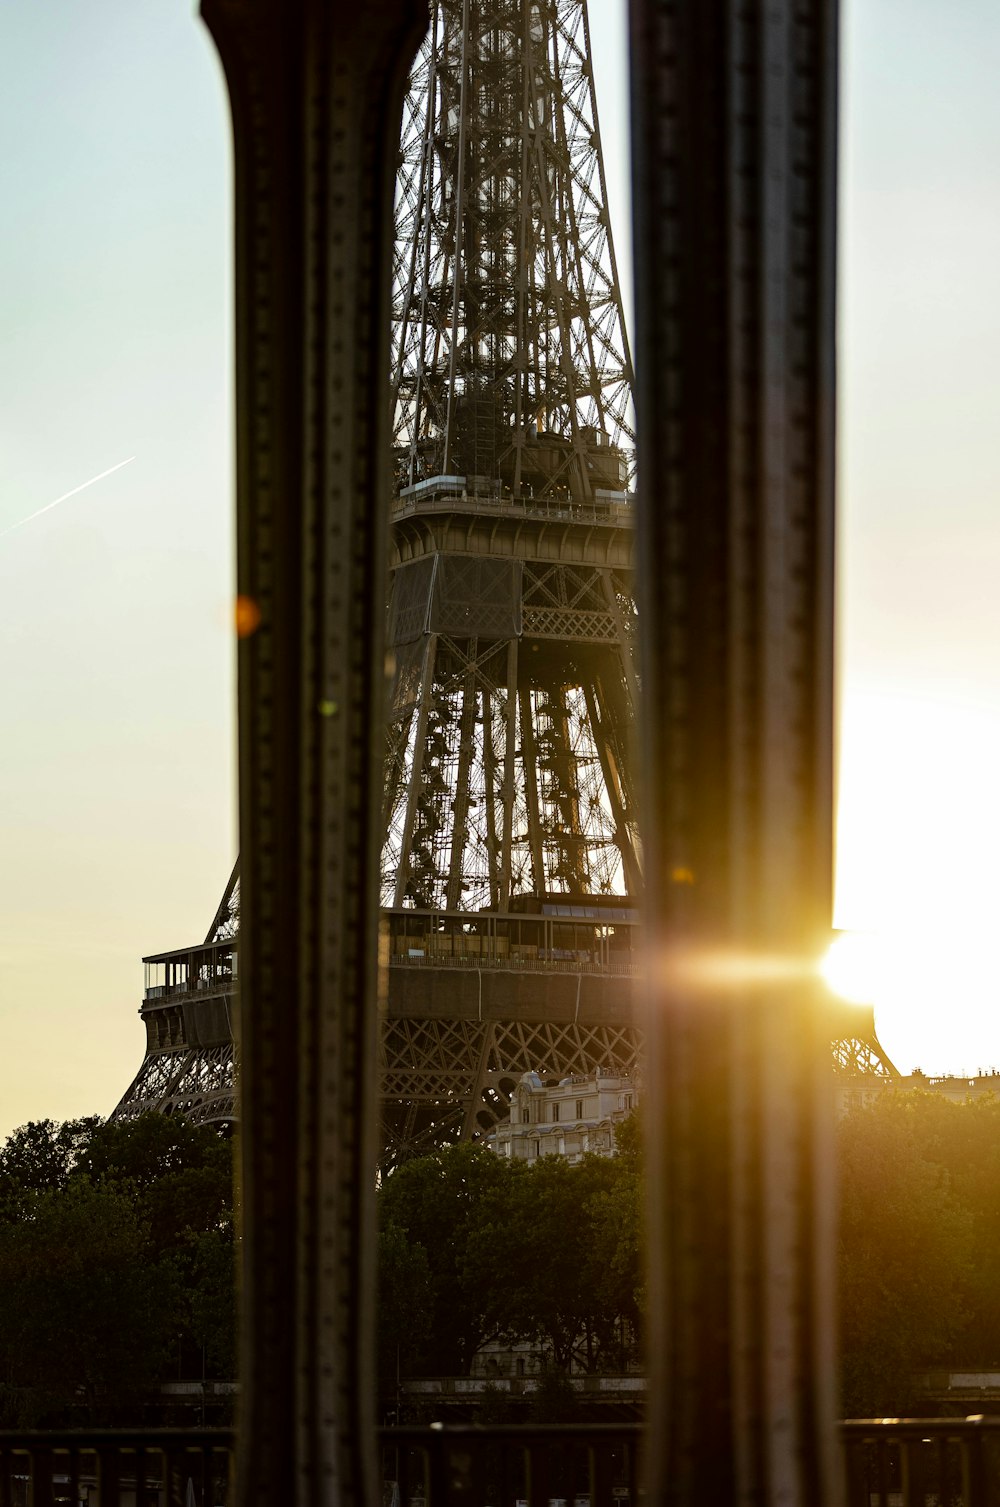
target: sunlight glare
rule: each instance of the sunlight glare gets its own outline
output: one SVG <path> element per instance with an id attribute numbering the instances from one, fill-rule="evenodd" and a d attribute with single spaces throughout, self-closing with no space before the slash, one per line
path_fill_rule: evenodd
<path id="1" fill-rule="evenodd" d="M 821 965 L 820 971 L 829 989 L 845 1001 L 858 1004 L 870 1004 L 883 992 L 886 970 L 884 947 L 880 939 L 873 934 L 859 933 L 842 933 L 831 945 Z"/>

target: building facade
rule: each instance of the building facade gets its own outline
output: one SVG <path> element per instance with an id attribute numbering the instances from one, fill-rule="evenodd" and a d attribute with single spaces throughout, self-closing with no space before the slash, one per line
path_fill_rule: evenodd
<path id="1" fill-rule="evenodd" d="M 511 1115 L 499 1123 L 485 1141 L 496 1154 L 518 1161 L 534 1161 L 545 1155 L 560 1155 L 575 1163 L 587 1154 L 614 1155 L 616 1151 L 616 1130 L 638 1104 L 637 1082 L 633 1077 L 598 1070 L 594 1075 L 567 1076 L 554 1083 L 535 1072 L 524 1073 L 511 1094 Z"/>

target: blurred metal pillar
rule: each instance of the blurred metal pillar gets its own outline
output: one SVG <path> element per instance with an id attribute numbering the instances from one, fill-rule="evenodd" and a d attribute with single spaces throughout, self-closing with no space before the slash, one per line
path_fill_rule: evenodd
<path id="1" fill-rule="evenodd" d="M 382 660 L 389 448 L 388 343 L 393 186 L 404 78 L 427 20 L 421 0 L 204 0 L 203 13 L 221 55 L 231 97 L 235 144 L 238 585 L 244 633 L 239 652 L 242 1041 L 242 1194 L 245 1231 L 238 1501 L 242 1504 L 376 1503 L 373 1415 L 373 1260 L 376 1112 L 377 823 L 382 774 Z"/>
<path id="2" fill-rule="evenodd" d="M 640 498 L 640 610 L 645 751 L 644 843 L 652 970 L 646 1040 L 651 1185 L 649 1485 L 654 1502 L 826 1504 L 841 1497 L 834 1431 L 830 1035 L 809 966 L 830 936 L 837 0 L 631 0 Z"/>

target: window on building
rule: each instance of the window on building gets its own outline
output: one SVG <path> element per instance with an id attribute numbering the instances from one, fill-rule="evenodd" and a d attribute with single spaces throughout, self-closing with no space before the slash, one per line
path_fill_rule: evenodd
<path id="1" fill-rule="evenodd" d="M 525 1361 L 523 1357 L 519 1357 L 516 1361 L 516 1373 L 518 1377 L 523 1377 L 525 1374 Z"/>
<path id="2" fill-rule="evenodd" d="M 576 1119 L 580 1121 L 583 1117 L 583 1099 L 576 1099 Z"/>
<path id="3" fill-rule="evenodd" d="M 540 1149 L 541 1145 L 540 1140 L 535 1140 L 535 1156 L 539 1157 L 541 1153 Z"/>
<path id="4" fill-rule="evenodd" d="M 558 1102 L 552 1104 L 552 1119 L 553 1123 L 558 1122 L 560 1117 L 560 1106 Z"/>
<path id="5" fill-rule="evenodd" d="M 632 1106 L 632 1094 L 624 1094 L 622 1097 L 622 1110 L 631 1110 Z"/>
<path id="6" fill-rule="evenodd" d="M 525 1108 L 522 1111 L 522 1123 L 527 1125 L 530 1121 L 530 1113 L 529 1109 Z"/>

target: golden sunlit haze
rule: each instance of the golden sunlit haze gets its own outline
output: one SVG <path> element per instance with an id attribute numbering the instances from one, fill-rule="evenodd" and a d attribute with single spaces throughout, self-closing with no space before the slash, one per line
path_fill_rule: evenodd
<path id="1" fill-rule="evenodd" d="M 971 1072 L 1000 1064 L 1000 1011 L 996 935 L 1000 902 L 1000 716 L 993 708 L 975 703 L 957 687 L 933 697 L 861 686 L 847 690 L 842 713 L 835 924 L 846 933 L 833 947 L 823 973 L 835 991 L 874 1005 L 878 1038 L 903 1072 L 919 1065 L 925 1072 Z"/>
<path id="2" fill-rule="evenodd" d="M 821 965 L 821 973 L 828 987 L 841 998 L 852 1003 L 870 1004 L 882 987 L 884 963 L 883 946 L 879 938 L 859 933 L 845 933 L 834 941 Z"/>

